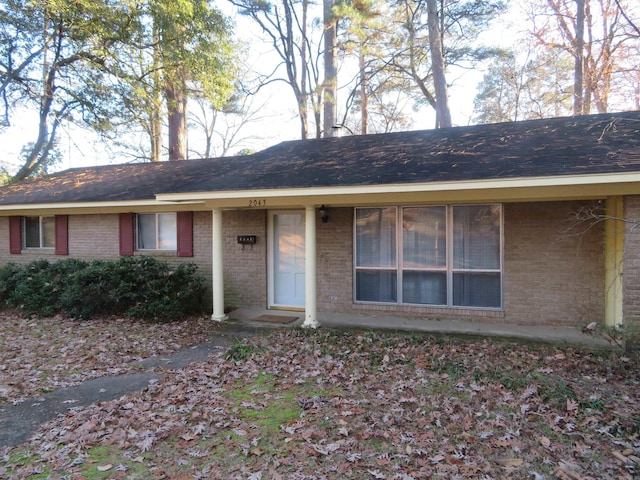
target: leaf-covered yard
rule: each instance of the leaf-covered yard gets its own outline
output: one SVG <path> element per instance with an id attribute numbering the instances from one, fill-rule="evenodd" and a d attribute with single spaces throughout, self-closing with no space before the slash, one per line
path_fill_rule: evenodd
<path id="1" fill-rule="evenodd" d="M 280 329 L 268 336 L 249 339 L 186 368 L 164 372 L 164 379 L 142 392 L 83 408 L 70 408 L 70 413 L 43 426 L 30 443 L 1 451 L 0 476 L 11 478 L 104 478 L 337 479 L 507 478 L 538 479 L 630 479 L 640 475 L 640 383 L 637 357 L 616 352 L 512 343 L 508 341 L 456 339 L 412 333 Z M 69 320 L 31 320 L 4 318 L 0 327 L 0 382 L 7 402 L 93 376 L 121 373 L 137 366 L 134 359 L 202 340 L 215 330 L 202 320 L 157 326 L 113 320 L 75 324 L 77 328 L 62 328 Z M 26 388 L 14 386 L 22 375 Z M 47 355 L 31 355 L 35 349 Z"/>
<path id="2" fill-rule="evenodd" d="M 97 377 L 139 372 L 142 368 L 137 361 L 155 355 L 166 355 L 187 346 L 206 341 L 207 335 L 214 327 L 209 318 L 193 318 L 183 321 L 163 324 L 140 322 L 119 318 L 107 318 L 90 321 L 78 321 L 58 316 L 51 318 L 24 318 L 17 314 L 2 312 L 0 316 L 0 401 L 20 402 L 43 393 L 75 385 Z"/>

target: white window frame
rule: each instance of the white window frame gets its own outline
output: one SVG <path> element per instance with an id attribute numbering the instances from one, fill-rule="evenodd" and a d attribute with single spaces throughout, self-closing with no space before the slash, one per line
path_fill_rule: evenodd
<path id="1" fill-rule="evenodd" d="M 175 212 L 160 212 L 158 213 L 139 213 L 135 214 L 135 245 L 137 251 L 177 251 L 177 234 L 178 236 L 177 216 Z M 155 238 L 155 244 L 153 248 L 149 247 L 141 247 L 140 222 L 140 216 L 155 216 L 155 230 L 154 234 Z M 173 233 L 174 233 L 173 245 L 169 247 L 165 247 L 160 244 L 160 233 L 159 229 L 160 223 L 158 218 L 163 215 L 173 215 L 175 228 Z"/>
<path id="2" fill-rule="evenodd" d="M 398 246 L 398 255 L 397 259 L 398 265 L 398 290 L 397 295 L 399 300 L 398 304 L 415 305 L 421 305 L 441 307 L 445 307 L 451 304 L 450 294 L 452 289 L 450 283 L 450 278 L 449 271 L 452 264 L 452 249 L 451 242 L 449 242 L 450 234 L 449 230 L 450 220 L 449 214 L 453 210 L 446 205 L 407 205 L 398 208 L 398 218 L 401 223 L 397 226 Z M 404 211 L 411 208 L 445 208 L 445 248 L 446 252 L 444 265 L 440 267 L 435 266 L 425 267 L 410 267 L 404 265 L 404 219 Z M 445 273 L 446 297 L 444 303 L 419 303 L 417 304 L 404 301 L 404 278 L 405 274 L 411 272 Z"/>
<path id="3" fill-rule="evenodd" d="M 22 217 L 22 245 L 24 249 L 34 249 L 51 250 L 55 248 L 55 216 L 51 215 L 40 216 L 32 215 Z M 35 219 L 38 218 L 38 230 L 39 232 L 38 245 L 27 245 L 27 219 Z M 52 244 L 48 246 L 44 245 L 45 241 L 44 222 L 46 220 L 51 220 L 54 227 L 51 242 Z"/>
<path id="4" fill-rule="evenodd" d="M 401 305 L 440 308 L 458 308 L 480 310 L 502 310 L 504 305 L 504 211 L 503 204 L 495 203 L 484 203 L 480 204 L 458 204 L 408 205 L 404 206 L 386 205 L 359 207 L 354 208 L 353 241 L 353 302 L 360 304 L 393 305 Z M 466 269 L 454 267 L 454 231 L 453 216 L 454 208 L 462 206 L 500 206 L 499 219 L 499 269 Z M 437 268 L 403 267 L 404 254 L 403 229 L 403 208 L 437 207 L 446 207 L 446 265 L 441 269 Z M 357 247 L 357 213 L 360 208 L 396 208 L 396 225 L 395 240 L 396 250 L 395 254 L 396 262 L 396 267 L 358 267 L 357 262 L 358 256 Z M 454 275 L 459 273 L 497 273 L 500 277 L 499 293 L 500 297 L 499 306 L 493 307 L 458 305 L 454 305 Z M 403 294 L 403 276 L 405 271 L 446 272 L 446 304 L 404 303 Z M 388 271 L 396 272 L 396 301 L 370 301 L 357 299 L 357 273 L 367 271 Z"/>

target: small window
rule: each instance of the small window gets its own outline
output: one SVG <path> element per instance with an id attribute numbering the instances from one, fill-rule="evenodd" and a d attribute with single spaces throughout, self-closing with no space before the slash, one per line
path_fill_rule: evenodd
<path id="1" fill-rule="evenodd" d="M 24 247 L 27 248 L 55 248 L 55 217 L 51 216 L 29 216 L 27 217 L 23 217 Z"/>
<path id="2" fill-rule="evenodd" d="M 152 214 L 137 214 L 136 218 L 137 250 L 177 250 L 176 213 L 154 213 Z"/>

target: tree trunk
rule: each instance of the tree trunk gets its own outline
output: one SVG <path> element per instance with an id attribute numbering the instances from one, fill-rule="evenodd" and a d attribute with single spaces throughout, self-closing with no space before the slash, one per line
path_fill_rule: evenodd
<path id="1" fill-rule="evenodd" d="M 158 93 L 153 95 L 154 96 L 150 120 L 150 139 L 151 143 L 150 162 L 159 162 L 161 159 L 162 135 L 161 100 L 160 94 Z"/>
<path id="2" fill-rule="evenodd" d="M 577 9 L 576 15 L 575 42 L 574 90 L 573 93 L 574 100 L 573 109 L 574 115 L 580 115 L 584 113 L 584 95 L 583 97 L 584 87 L 583 77 L 584 71 L 584 35 L 585 13 L 585 7 L 584 0 L 575 0 Z"/>
<path id="3" fill-rule="evenodd" d="M 437 0 L 427 0 L 427 5 L 429 38 L 431 58 L 436 104 L 436 120 L 438 128 L 446 128 L 452 126 L 451 117 L 448 102 L 448 95 L 446 81 L 441 39 L 441 33 L 438 21 L 438 15 Z"/>
<path id="4" fill-rule="evenodd" d="M 150 162 L 158 162 L 161 160 L 162 138 L 162 96 L 159 87 L 161 81 L 159 71 L 159 69 L 154 75 L 154 82 L 151 101 L 150 104 L 149 131 L 151 147 L 150 156 Z"/>
<path id="5" fill-rule="evenodd" d="M 323 102 L 324 114 L 323 122 L 324 126 L 324 137 L 330 137 L 332 134 L 332 127 L 336 124 L 337 116 L 336 110 L 337 96 L 337 69 L 336 60 L 337 38 L 337 30 L 336 20 L 333 14 L 332 8 L 334 4 L 334 0 L 323 0 L 324 14 L 324 71 L 325 73 Z"/>
<path id="6" fill-rule="evenodd" d="M 300 47 L 301 68 L 300 87 L 300 92 L 297 98 L 299 113 L 301 117 L 301 138 L 304 139 L 308 138 L 308 122 L 307 117 L 308 113 L 307 106 L 307 77 L 308 73 L 307 66 L 307 28 L 308 0 L 303 0 L 302 25 L 302 41 Z M 290 30 L 288 34 L 293 34 Z"/>
<path id="7" fill-rule="evenodd" d="M 45 10 L 42 33 L 45 46 L 43 50 L 42 89 L 40 104 L 38 131 L 38 136 L 22 166 L 13 178 L 17 181 L 27 178 L 37 167 L 43 160 L 41 154 L 49 140 L 49 116 L 53 101 L 56 71 L 49 64 L 49 56 L 50 50 L 46 42 L 47 33 L 50 26 L 50 20 L 47 12 Z"/>
<path id="8" fill-rule="evenodd" d="M 159 53 L 156 48 L 153 54 L 153 66 L 154 72 L 152 76 L 153 80 L 151 98 L 149 125 L 150 144 L 151 142 L 150 162 L 159 162 L 161 159 L 162 137 L 162 97 L 160 89 L 161 82 L 160 67 Z M 153 40 L 155 45 L 159 45 L 160 41 L 160 37 L 157 25 L 154 23 L 153 32 Z"/>
<path id="9" fill-rule="evenodd" d="M 295 50 L 293 26 L 293 17 L 292 6 L 289 0 L 282 1 L 284 11 L 285 29 L 283 33 L 282 25 L 278 23 L 278 33 L 284 44 L 283 49 L 288 82 L 294 91 L 299 114 L 301 139 L 308 139 L 308 116 L 306 84 L 306 80 L 308 76 L 308 67 L 306 59 L 307 51 L 307 14 L 308 0 L 303 0 L 302 35 L 301 44 L 299 48 L 301 61 L 300 66 L 300 87 L 298 84 L 298 73 L 295 58 Z"/>
<path id="10" fill-rule="evenodd" d="M 366 135 L 368 132 L 368 89 L 367 78 L 365 70 L 365 58 L 363 53 L 363 49 L 364 45 L 361 45 L 359 53 L 359 58 L 361 99 L 361 134 Z"/>
<path id="11" fill-rule="evenodd" d="M 52 68 L 44 75 L 43 86 L 43 90 L 39 115 L 38 134 L 37 139 L 30 151 L 25 162 L 13 178 L 17 181 L 25 179 L 42 163 L 47 159 L 40 154 L 45 150 L 47 143 L 50 143 L 49 134 L 49 117 L 53 100 L 56 70 Z"/>
<path id="12" fill-rule="evenodd" d="M 187 157 L 187 102 L 186 87 L 184 77 L 177 80 L 168 80 L 166 85 L 165 94 L 167 102 L 168 117 L 169 160 L 185 160 Z"/>

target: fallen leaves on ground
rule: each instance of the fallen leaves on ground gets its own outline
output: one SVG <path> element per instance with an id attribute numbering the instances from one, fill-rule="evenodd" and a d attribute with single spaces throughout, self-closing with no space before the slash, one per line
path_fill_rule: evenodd
<path id="1" fill-rule="evenodd" d="M 1 452 L 5 460 L 5 477 L 18 479 L 36 473 L 58 478 L 256 479 L 525 479 L 633 479 L 640 473 L 640 383 L 637 360 L 616 352 L 493 341 L 466 341 L 416 334 L 373 332 L 280 329 L 268 336 L 244 340 L 240 356 L 214 352 L 207 361 L 166 373 L 162 381 L 150 385 L 146 390 L 111 401 L 75 409 L 42 427 L 28 444 Z"/>
<path id="2" fill-rule="evenodd" d="M 139 360 L 156 355 L 166 355 L 187 346 L 206 341 L 208 332 L 213 328 L 210 318 L 191 318 L 183 321 L 163 324 L 154 324 L 113 317 L 84 321 L 71 320 L 60 316 L 46 319 L 22 317 L 16 314 L 1 312 L 0 317 L 0 401 L 17 402 L 58 389 L 76 385 L 93 378 L 109 375 L 116 375 L 141 371 Z"/>

